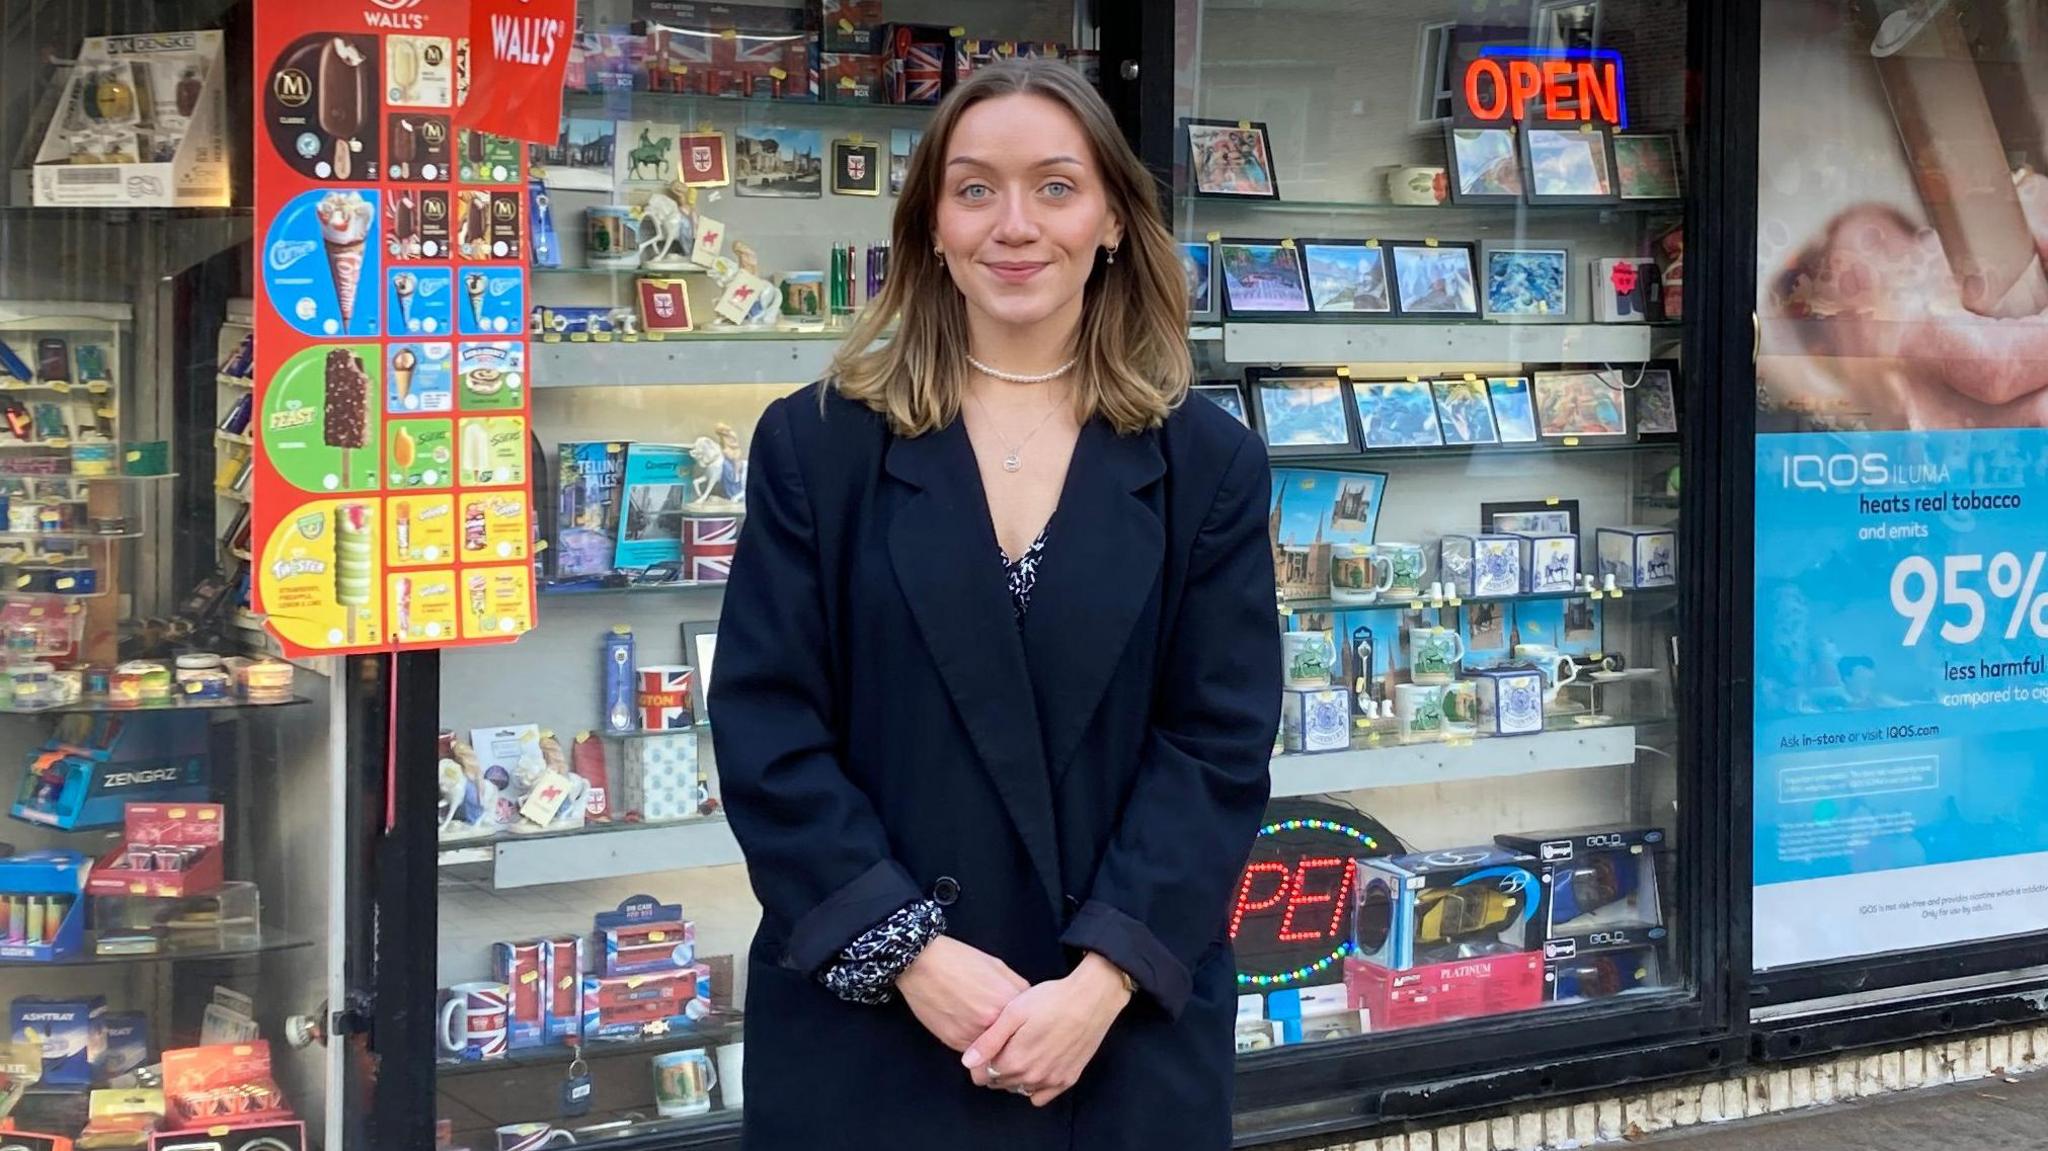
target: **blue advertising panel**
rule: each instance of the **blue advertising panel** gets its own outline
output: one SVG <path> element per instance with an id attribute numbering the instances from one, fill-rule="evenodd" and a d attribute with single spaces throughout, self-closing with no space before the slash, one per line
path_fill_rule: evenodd
<path id="1" fill-rule="evenodd" d="M 2048 271 L 2048 159 L 2019 75 L 2042 76 L 2048 57 L 2011 6 L 1980 0 L 1898 5 L 1859 0 L 1791 0 L 1765 5 L 1759 183 L 1754 705 L 1754 966 L 1767 969 L 2048 931 Z"/>

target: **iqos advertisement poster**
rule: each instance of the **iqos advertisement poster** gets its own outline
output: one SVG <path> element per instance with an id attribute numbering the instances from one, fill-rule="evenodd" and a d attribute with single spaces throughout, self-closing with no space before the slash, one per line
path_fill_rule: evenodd
<path id="1" fill-rule="evenodd" d="M 1777 0 L 1763 6 L 1755 642 L 1755 967 L 1767 969 L 2048 930 L 2048 274 L 2048 176 L 2048 5 L 2000 0 Z"/>

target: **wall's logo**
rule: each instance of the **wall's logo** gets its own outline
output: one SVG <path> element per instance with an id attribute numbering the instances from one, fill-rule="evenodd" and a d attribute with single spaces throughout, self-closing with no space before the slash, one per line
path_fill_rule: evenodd
<path id="1" fill-rule="evenodd" d="M 363 14 L 365 22 L 370 27 L 393 31 L 418 31 L 426 28 L 426 15 L 410 12 L 425 2 L 425 0 L 370 0 L 371 4 L 382 11 L 365 10 Z"/>

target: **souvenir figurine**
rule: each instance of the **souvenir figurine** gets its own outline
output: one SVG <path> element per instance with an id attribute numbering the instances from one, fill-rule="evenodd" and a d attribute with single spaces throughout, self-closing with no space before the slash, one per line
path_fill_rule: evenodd
<path id="1" fill-rule="evenodd" d="M 651 222 L 655 233 L 640 240 L 638 247 L 641 266 L 652 271 L 678 271 L 693 266 L 690 257 L 696 231 L 695 192 L 677 181 L 650 196 L 639 219 L 642 230 Z"/>

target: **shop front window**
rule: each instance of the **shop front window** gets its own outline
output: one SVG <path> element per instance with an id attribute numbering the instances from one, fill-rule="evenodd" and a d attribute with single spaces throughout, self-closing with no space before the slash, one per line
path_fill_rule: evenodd
<path id="1" fill-rule="evenodd" d="M 1690 996 L 1680 897 L 1680 751 L 1679 550 L 1693 545 L 1677 515 L 1691 366 L 1684 362 L 1685 4 L 1667 0 L 1522 5 L 1408 4 L 1399 17 L 1300 2 L 1244 6 L 1182 3 L 1176 55 L 1173 211 L 1191 291 L 1200 393 L 1258 431 L 1273 457 L 1272 547 L 1286 655 L 1284 717 L 1273 760 L 1273 803 L 1239 887 L 1230 927 L 1238 964 L 1242 1054 L 1525 1014 L 1607 1011 Z"/>
<path id="2" fill-rule="evenodd" d="M 531 185 L 545 202 L 556 250 L 533 266 L 532 426 L 541 518 L 539 626 L 513 647 L 445 651 L 440 659 L 443 742 L 437 983 L 441 990 L 435 1112 L 454 1145 L 480 1147 L 565 1130 L 580 1143 L 735 1134 L 743 1096 L 746 951 L 760 918 L 738 845 L 723 816 L 704 696 L 715 669 L 719 609 L 740 522 L 747 445 L 767 404 L 824 375 L 839 341 L 888 271 L 890 221 L 908 161 L 943 90 L 977 65 L 1012 56 L 1048 56 L 1091 67 L 1072 3 L 1011 0 L 850 3 L 780 7 L 720 8 L 699 20 L 684 5 L 592 3 L 582 3 L 559 137 L 529 149 Z M 552 809 L 533 803 L 537 779 L 567 784 Z"/>
<path id="3" fill-rule="evenodd" d="M 0 432 L 0 754 L 7 762 L 0 846 L 0 1146 L 150 1146 L 298 1149 L 339 1144 L 350 1072 L 326 1039 L 345 1004 L 347 804 L 340 763 L 351 684 L 338 659 L 285 660 L 250 605 L 250 504 L 255 393 L 248 140 L 233 127 L 251 97 L 234 45 L 247 42 L 246 4 L 35 4 L 0 3 Z"/>

